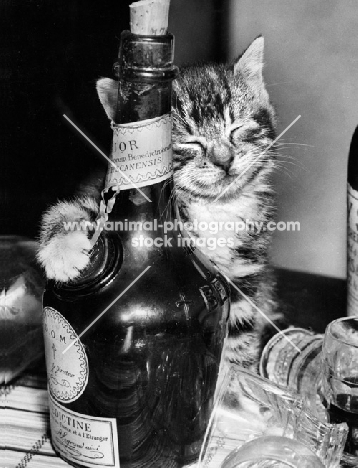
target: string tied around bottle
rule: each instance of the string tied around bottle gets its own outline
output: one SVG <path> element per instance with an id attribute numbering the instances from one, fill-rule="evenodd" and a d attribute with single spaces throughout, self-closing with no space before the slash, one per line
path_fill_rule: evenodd
<path id="1" fill-rule="evenodd" d="M 116 201 L 116 197 L 119 193 L 120 189 L 119 185 L 114 185 L 112 186 L 106 187 L 102 190 L 101 195 L 101 200 L 99 206 L 99 213 L 96 219 L 95 224 L 96 226 L 94 234 L 90 240 L 91 250 L 96 243 L 108 220 L 108 217 L 112 210 Z"/>

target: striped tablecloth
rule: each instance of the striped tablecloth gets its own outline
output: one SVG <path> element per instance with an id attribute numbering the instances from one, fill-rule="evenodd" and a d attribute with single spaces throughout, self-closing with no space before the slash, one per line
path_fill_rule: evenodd
<path id="1" fill-rule="evenodd" d="M 71 466 L 55 454 L 50 441 L 49 426 L 49 410 L 47 390 L 47 382 L 45 370 L 45 362 L 39 364 L 14 380 L 12 385 L 0 387 L 0 468 L 67 468 Z M 196 464 L 189 466 L 195 468 Z"/>
<path id="2" fill-rule="evenodd" d="M 71 466 L 55 454 L 50 441 L 49 426 L 49 410 L 47 390 L 47 382 L 45 370 L 45 362 L 39 362 L 12 382 L 10 386 L 0 387 L 1 394 L 0 425 L 0 468 L 67 468 Z M 219 443 L 222 438 L 218 438 L 217 450 L 210 466 L 220 466 L 223 456 L 223 451 L 227 454 L 238 445 L 238 439 L 235 435 L 234 440 L 226 439 L 225 444 Z M 195 463 L 184 468 L 194 468 L 198 465 Z"/>
<path id="3" fill-rule="evenodd" d="M 0 388 L 1 393 L 0 424 L 0 468 L 67 468 L 71 466 L 56 455 L 51 445 L 49 435 L 49 409 L 46 382 L 45 366 L 44 362 L 33 369 L 16 379 L 12 385 Z M 219 467 L 227 455 L 234 449 L 241 446 L 246 441 L 260 436 L 267 424 L 266 413 L 260 414 L 252 401 L 242 395 L 240 399 L 239 411 L 235 411 L 230 403 L 229 407 L 220 404 L 216 409 L 217 420 L 213 427 L 212 437 L 202 464 L 205 468 L 215 468 Z M 270 434 L 281 435 L 282 426 L 271 426 Z M 191 468 L 198 466 L 194 464 Z"/>
<path id="4" fill-rule="evenodd" d="M 0 468 L 66 468 L 70 466 L 56 455 L 49 440 L 49 427 L 48 400 L 46 386 L 46 378 L 43 364 L 37 367 L 36 372 L 30 371 L 15 380 L 13 385 L 2 387 L 1 392 L 0 429 Z"/>

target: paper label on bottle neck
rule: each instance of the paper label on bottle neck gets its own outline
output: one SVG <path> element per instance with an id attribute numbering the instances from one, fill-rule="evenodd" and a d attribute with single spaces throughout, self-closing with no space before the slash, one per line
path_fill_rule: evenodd
<path id="1" fill-rule="evenodd" d="M 75 331 L 65 318 L 57 311 L 50 307 L 45 307 L 43 313 L 43 321 L 46 363 L 49 389 L 51 394 L 59 401 L 65 403 L 73 402 L 81 396 L 88 383 L 88 362 L 86 353 L 84 347 Z"/>
<path id="2" fill-rule="evenodd" d="M 358 315 L 358 191 L 354 190 L 348 183 L 348 192 L 347 207 L 348 211 L 347 242 L 347 315 L 350 316 Z"/>
<path id="3" fill-rule="evenodd" d="M 81 414 L 70 410 L 56 402 L 50 395 L 49 401 L 51 433 L 52 443 L 61 456 L 67 460 L 90 468 L 97 467 L 103 467 L 120 468 L 118 445 L 118 439 L 116 419 L 110 418 L 95 417 Z"/>
<path id="4" fill-rule="evenodd" d="M 172 151 L 171 134 L 172 128 L 171 115 L 167 114 L 157 118 L 121 125 L 113 124 L 113 138 L 111 158 L 113 164 L 109 164 L 106 183 L 107 187 L 119 186 L 121 190 L 137 188 L 155 184 L 164 180 L 170 177 L 172 173 Z"/>

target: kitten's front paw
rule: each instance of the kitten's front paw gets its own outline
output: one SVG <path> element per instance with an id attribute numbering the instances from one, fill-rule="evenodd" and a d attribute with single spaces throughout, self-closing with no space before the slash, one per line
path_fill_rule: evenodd
<path id="1" fill-rule="evenodd" d="M 80 273 L 89 263 L 89 252 L 91 248 L 90 240 L 89 240 L 85 231 L 77 231 L 55 236 L 45 247 L 38 252 L 38 258 L 45 269 L 47 278 L 55 280 L 59 282 L 66 282 L 75 279 Z"/>
<path id="2" fill-rule="evenodd" d="M 89 262 L 89 254 L 91 249 L 91 245 L 87 228 L 91 227 L 98 213 L 98 206 L 94 199 L 85 197 L 77 199 L 73 202 L 61 202 L 49 209 L 44 215 L 42 221 L 40 240 L 40 248 L 37 257 L 39 261 L 44 268 L 48 279 L 52 279 L 58 282 L 66 282 L 74 279 L 80 275 Z M 72 225 L 72 229 L 68 228 Z"/>

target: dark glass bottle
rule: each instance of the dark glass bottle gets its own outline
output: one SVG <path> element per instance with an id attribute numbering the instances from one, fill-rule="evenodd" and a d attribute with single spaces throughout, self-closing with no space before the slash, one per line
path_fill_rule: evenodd
<path id="1" fill-rule="evenodd" d="M 107 186 L 119 183 L 121 188 L 108 222 L 121 224 L 120 232 L 103 231 L 92 252 L 90 264 L 77 281 L 62 285 L 49 282 L 44 295 L 44 330 L 49 386 L 52 441 L 57 452 L 74 466 L 106 466 L 130 468 L 148 467 L 180 467 L 197 460 L 212 408 L 229 310 L 229 288 L 225 281 L 190 246 L 183 247 L 183 238 L 178 230 L 170 230 L 176 223 L 172 200 L 171 161 L 153 180 L 149 169 L 159 161 L 148 162 L 168 152 L 167 135 L 162 136 L 154 129 L 170 123 L 171 83 L 177 70 L 173 66 L 173 36 L 137 36 L 124 31 L 121 39 L 120 60 L 116 68 L 119 81 L 119 103 L 114 128 L 113 159 L 125 172 L 127 164 L 147 161 L 148 179 L 138 183 L 143 194 L 137 189 L 127 189 L 120 173 L 108 171 Z M 150 151 L 140 145 L 151 135 L 151 127 L 159 149 Z M 130 133 L 130 138 L 121 140 L 121 131 Z M 121 149 L 125 149 L 126 161 L 120 161 Z M 129 122 L 139 122 L 138 128 L 124 125 Z M 138 231 L 134 226 L 149 227 Z"/>
<path id="2" fill-rule="evenodd" d="M 348 161 L 347 213 L 347 299 L 347 315 L 350 316 L 358 315 L 358 126 L 353 135 L 351 143 Z"/>

